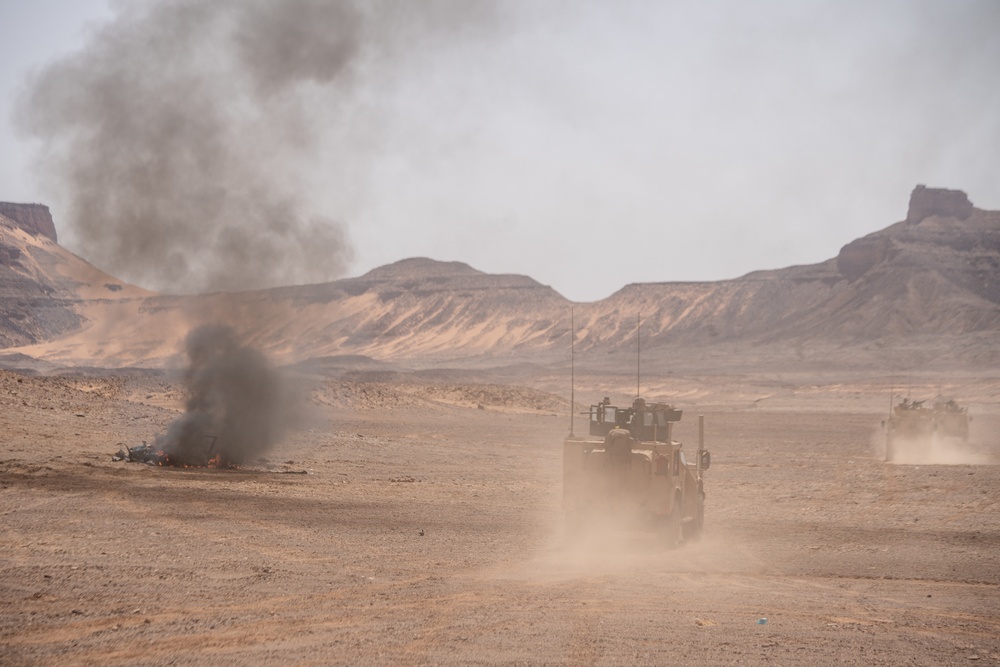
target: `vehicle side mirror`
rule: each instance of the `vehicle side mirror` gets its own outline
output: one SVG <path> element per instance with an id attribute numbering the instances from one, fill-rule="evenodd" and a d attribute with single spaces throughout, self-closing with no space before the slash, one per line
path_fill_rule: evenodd
<path id="1" fill-rule="evenodd" d="M 700 456 L 700 468 L 704 470 L 709 469 L 711 462 L 711 456 L 709 450 L 702 450 Z"/>

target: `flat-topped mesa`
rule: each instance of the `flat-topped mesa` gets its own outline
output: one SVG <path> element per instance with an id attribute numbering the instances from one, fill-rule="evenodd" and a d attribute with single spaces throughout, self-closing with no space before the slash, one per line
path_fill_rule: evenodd
<path id="1" fill-rule="evenodd" d="M 42 235 L 50 239 L 57 243 L 57 234 L 51 214 L 47 206 L 40 204 L 23 204 L 4 202 L 0 202 L 0 214 L 15 222 L 22 229 L 35 236 Z"/>
<path id="2" fill-rule="evenodd" d="M 932 215 L 962 219 L 968 218 L 973 212 L 974 208 L 966 193 L 960 190 L 952 190 L 940 188 L 928 188 L 923 185 L 917 185 L 911 194 L 906 221 L 912 224 L 916 224 L 925 218 Z"/>
<path id="3" fill-rule="evenodd" d="M 391 264 L 375 268 L 361 277 L 365 279 L 388 280 L 401 280 L 421 278 L 433 278 L 467 276 L 473 275 L 477 276 L 486 275 L 464 263 L 455 261 L 447 262 L 435 260 L 424 257 L 415 257 L 397 261 Z"/>

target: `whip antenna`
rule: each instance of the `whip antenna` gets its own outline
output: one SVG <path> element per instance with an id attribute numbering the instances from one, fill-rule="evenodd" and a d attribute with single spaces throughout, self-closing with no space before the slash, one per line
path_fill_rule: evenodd
<path id="1" fill-rule="evenodd" d="M 571 390 L 570 413 L 570 436 L 574 436 L 575 408 L 575 318 L 574 309 L 571 305 Z"/>
<path id="2" fill-rule="evenodd" d="M 637 315 L 637 385 L 636 398 L 640 397 L 641 357 L 641 313 Z"/>

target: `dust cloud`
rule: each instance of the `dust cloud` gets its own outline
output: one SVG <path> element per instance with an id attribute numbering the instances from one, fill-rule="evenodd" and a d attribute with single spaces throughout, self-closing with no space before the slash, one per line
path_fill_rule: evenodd
<path id="1" fill-rule="evenodd" d="M 523 560 L 503 563 L 488 573 L 493 579 L 528 582 L 534 585 L 546 585 L 585 581 L 604 581 L 627 573 L 646 572 L 650 578 L 675 575 L 677 584 L 691 591 L 710 588 L 713 584 L 703 578 L 706 573 L 726 573 L 742 567 L 756 566 L 739 545 L 742 537 L 710 519 L 704 532 L 700 536 L 687 538 L 675 548 L 669 548 L 655 528 L 642 521 L 627 521 L 618 513 L 591 508 L 584 520 L 585 525 L 570 529 L 564 511 L 547 512 L 544 519 L 537 517 L 547 537 L 539 549 Z M 628 592 L 620 590 L 606 590 L 601 593 L 619 604 L 630 604 Z M 560 460 L 548 473 L 556 478 L 562 476 Z M 710 510 L 717 513 L 720 507 L 714 506 Z M 554 500 L 553 505 L 558 506 L 560 501 Z"/>
<path id="2" fill-rule="evenodd" d="M 923 441 L 912 439 L 898 439 L 894 445 L 894 452 L 890 463 L 910 465 L 990 465 L 998 462 L 987 448 L 983 447 L 977 439 L 964 440 L 934 436 L 931 440 Z"/>
<path id="3" fill-rule="evenodd" d="M 887 463 L 905 465 L 993 465 L 1000 462 L 995 453 L 995 431 L 996 416 L 988 412 L 969 412 L 967 437 L 949 435 L 938 430 L 926 437 L 894 435 L 890 452 L 885 423 L 873 429 L 870 438 L 871 451 L 874 457 L 885 459 Z"/>
<path id="4" fill-rule="evenodd" d="M 241 464 L 263 454 L 276 444 L 292 420 L 294 404 L 282 378 L 261 353 L 241 343 L 232 329 L 218 325 L 206 325 L 193 330 L 185 340 L 189 364 L 183 378 L 188 395 L 185 413 L 170 424 L 166 432 L 155 439 L 154 447 L 162 452 L 170 464 L 205 466 L 211 461 L 219 467 Z"/>
<path id="5" fill-rule="evenodd" d="M 377 59 L 392 63 L 466 21 L 473 21 L 489 12 L 459 3 L 327 2 L 320 0 L 197 0 L 145 1 L 119 4 L 116 19 L 102 28 L 82 51 L 50 65 L 34 77 L 18 107 L 17 122 L 24 133 L 41 141 L 40 171 L 66 197 L 71 245 L 103 269 L 144 287 L 171 292 L 230 291 L 331 280 L 343 275 L 353 255 L 345 223 L 325 213 L 331 194 L 317 192 L 321 169 L 351 169 L 345 156 L 321 156 L 321 136 L 331 125 L 363 120 L 352 92 L 365 67 Z"/>

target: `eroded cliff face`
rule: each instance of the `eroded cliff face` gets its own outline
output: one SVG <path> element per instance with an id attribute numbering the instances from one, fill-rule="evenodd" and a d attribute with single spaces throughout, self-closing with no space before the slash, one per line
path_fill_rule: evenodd
<path id="1" fill-rule="evenodd" d="M 917 223 L 930 216 L 934 215 L 944 218 L 956 218 L 960 220 L 965 220 L 973 213 L 974 208 L 966 193 L 960 190 L 953 190 L 941 188 L 928 188 L 923 185 L 917 185 L 911 194 L 906 222 Z"/>
<path id="2" fill-rule="evenodd" d="M 992 239 L 995 234 L 988 222 L 991 218 L 988 212 L 976 209 L 963 191 L 917 185 L 911 194 L 907 216 L 904 222 L 855 240 L 844 246 L 836 258 L 837 267 L 840 273 L 851 281 L 855 281 L 877 266 L 900 255 L 910 244 L 921 243 L 928 247 L 936 245 L 962 251 L 970 251 L 986 245 L 992 248 Z M 938 218 L 938 222 L 921 224 L 932 216 Z M 970 224 L 959 224 L 966 221 Z"/>
<path id="3" fill-rule="evenodd" d="M 22 254 L 21 250 L 17 247 L 0 243 L 0 266 L 10 266 L 18 261 Z"/>
<path id="4" fill-rule="evenodd" d="M 843 247 L 837 257 L 837 267 L 841 274 L 853 281 L 860 277 L 878 264 L 890 258 L 893 246 L 890 238 L 879 236 L 867 236 L 851 242 Z"/>
<path id="5" fill-rule="evenodd" d="M 0 203 L 0 349 L 36 344 L 79 331 L 89 322 L 83 312 L 86 304 L 101 301 L 120 301 L 147 296 L 148 292 L 126 284 L 104 273 L 58 245 L 54 226 L 48 207 L 38 204 Z"/>
<path id="6" fill-rule="evenodd" d="M 45 342 L 43 347 L 23 351 L 36 358 L 75 364 L 154 367 L 166 364 L 189 329 L 210 314 L 212 321 L 224 321 L 283 364 L 353 356 L 380 363 L 480 365 L 564 361 L 573 330 L 576 351 L 605 354 L 635 349 L 640 314 L 643 349 L 667 359 L 681 349 L 732 344 L 768 345 L 790 350 L 804 341 L 827 344 L 832 349 L 861 349 L 875 342 L 922 339 L 940 348 L 943 337 L 962 336 L 962 354 L 979 360 L 979 350 L 995 350 L 1000 336 L 1000 213 L 974 209 L 963 192 L 918 187 L 912 194 L 908 219 L 845 245 L 837 257 L 818 264 L 752 273 L 732 280 L 696 283 L 649 283 L 629 285 L 600 302 L 572 304 L 554 290 L 525 276 L 486 274 L 462 263 L 413 258 L 378 268 L 365 275 L 327 283 L 231 293 L 182 296 L 156 296 L 115 280 L 51 242 L 0 215 L 0 348 Z"/>
<path id="7" fill-rule="evenodd" d="M 47 206 L 40 204 L 27 204 L 0 202 L 0 214 L 14 222 L 22 229 L 35 236 L 41 235 L 48 238 L 54 242 L 58 242 L 56 230 L 51 214 Z"/>
<path id="8" fill-rule="evenodd" d="M 41 266 L 38 259 L 47 260 L 48 252 L 32 246 L 46 245 L 50 248 L 59 249 L 48 240 L 48 235 L 27 228 L 32 219 L 16 220 L 0 213 L 0 350 L 14 346 L 34 343 L 78 329 L 81 323 L 67 298 L 71 295 L 62 291 L 45 275 L 47 267 Z M 32 250 L 36 250 L 38 257 L 32 256 Z M 36 210 L 36 219 L 41 219 Z M 2 204 L 7 207 L 17 205 Z"/>

